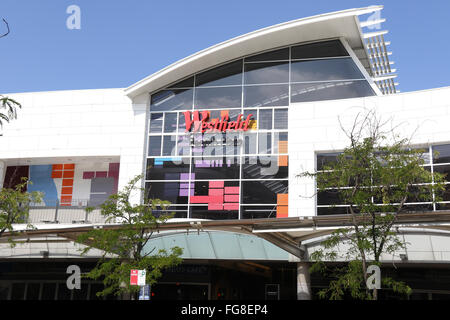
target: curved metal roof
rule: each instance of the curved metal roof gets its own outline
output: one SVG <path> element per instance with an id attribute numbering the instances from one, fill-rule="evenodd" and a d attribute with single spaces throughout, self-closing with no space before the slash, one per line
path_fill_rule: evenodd
<path id="1" fill-rule="evenodd" d="M 384 6 L 370 6 L 370 7 L 350 9 L 303 18 L 271 26 L 236 37 L 198 52 L 178 61 L 143 79 L 125 89 L 125 93 L 128 97 L 132 98 L 144 93 L 153 92 L 179 80 L 201 71 L 241 57 L 276 48 L 294 44 L 336 38 L 344 38 L 368 73 L 373 79 L 383 93 L 395 93 L 395 86 L 392 80 L 396 75 L 391 75 L 390 63 L 388 59 L 389 52 L 385 51 L 387 43 L 382 36 L 388 31 L 374 32 L 363 34 L 360 28 L 371 27 L 375 24 L 379 25 L 383 20 L 370 19 L 360 23 L 358 16 L 380 11 Z"/>

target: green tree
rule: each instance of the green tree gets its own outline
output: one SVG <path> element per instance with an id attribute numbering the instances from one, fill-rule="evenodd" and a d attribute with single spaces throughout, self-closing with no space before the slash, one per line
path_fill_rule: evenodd
<path id="1" fill-rule="evenodd" d="M 319 292 L 320 298 L 341 299 L 347 294 L 356 299 L 378 299 L 378 289 L 369 290 L 366 285 L 369 276 L 366 272 L 369 265 L 374 264 L 381 268 L 380 258 L 383 253 L 394 254 L 405 248 L 406 244 L 400 238 L 394 227 L 398 214 L 411 210 L 405 204 L 409 202 L 438 201 L 444 189 L 444 175 L 437 173 L 433 174 L 423 167 L 425 150 L 412 148 L 408 139 L 401 138 L 391 130 L 383 131 L 388 122 L 383 123 L 372 110 L 363 116 L 357 116 L 350 131 L 343 129 L 349 139 L 349 146 L 332 161 L 324 164 L 322 170 L 315 172 L 306 172 L 300 175 L 316 178 L 318 194 L 322 192 L 333 193 L 339 199 L 339 203 L 345 205 L 353 226 L 338 229 L 323 241 L 320 248 L 311 254 L 310 259 L 313 263 L 310 272 L 320 272 L 332 278 L 328 287 Z M 403 294 L 408 294 L 412 291 L 406 284 L 384 276 L 382 271 L 382 286 Z M 348 263 L 332 266 L 325 263 L 344 259 Z"/>
<path id="2" fill-rule="evenodd" d="M 3 121 L 9 122 L 9 121 L 17 118 L 17 108 L 21 108 L 21 104 L 13 99 L 0 95 L 0 129 L 3 125 Z"/>
<path id="3" fill-rule="evenodd" d="M 0 188 L 0 238 L 7 230 L 10 234 L 10 239 L 11 243 L 14 243 L 11 238 L 15 234 L 13 226 L 15 224 L 28 224 L 28 228 L 33 227 L 28 222 L 30 205 L 40 203 L 42 200 L 42 193 L 36 191 L 30 192 L 24 191 L 27 185 L 32 182 L 27 182 L 27 178 L 22 178 L 22 182 L 11 188 Z"/>
<path id="4" fill-rule="evenodd" d="M 1 129 L 3 125 L 3 121 L 9 122 L 10 120 L 18 118 L 17 117 L 17 108 L 21 108 L 21 104 L 16 101 L 13 99 L 0 95 L 0 129 Z M 10 30 L 8 22 L 4 19 L 2 19 L 5 25 L 6 25 L 7 31 L 4 33 L 0 35 L 0 38 L 7 36 L 10 32 Z"/>
<path id="5" fill-rule="evenodd" d="M 146 246 L 152 237 L 154 231 L 158 229 L 159 225 L 166 223 L 173 215 L 168 213 L 169 202 L 157 199 L 146 199 L 143 204 L 130 204 L 130 196 L 137 191 L 142 193 L 143 189 L 135 186 L 143 176 L 135 176 L 123 190 L 112 196 L 101 206 L 101 214 L 106 218 L 106 222 L 117 222 L 121 224 L 114 228 L 96 229 L 82 235 L 77 240 L 78 242 L 87 245 L 81 254 L 85 254 L 94 248 L 100 249 L 103 253 L 95 268 L 85 275 L 89 279 L 102 279 L 104 286 L 104 290 L 98 293 L 97 296 L 131 294 L 135 297 L 140 287 L 130 285 L 130 269 L 146 270 L 146 283 L 152 286 L 162 274 L 162 270 L 181 263 L 182 248 L 176 247 L 171 248 L 170 252 L 159 250 L 155 253 L 155 248 L 148 249 Z M 162 209 L 163 213 L 154 215 L 153 211 Z"/>

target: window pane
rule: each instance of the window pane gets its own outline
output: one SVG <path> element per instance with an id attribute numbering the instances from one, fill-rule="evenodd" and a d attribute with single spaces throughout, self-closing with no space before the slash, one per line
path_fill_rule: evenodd
<path id="1" fill-rule="evenodd" d="M 275 109 L 274 112 L 274 128 L 277 129 L 288 129 L 288 109 Z"/>
<path id="2" fill-rule="evenodd" d="M 255 63 L 245 64 L 245 71 L 244 78 L 245 84 L 256 84 L 279 83 L 289 83 L 289 64 L 286 62 L 277 62 L 275 63 Z"/>
<path id="3" fill-rule="evenodd" d="M 241 218 L 244 219 L 253 219 L 272 218 L 276 218 L 277 209 L 276 205 L 271 205 L 269 206 L 241 206 Z"/>
<path id="4" fill-rule="evenodd" d="M 191 77 L 174 84 L 169 85 L 168 88 L 190 88 L 194 86 L 194 78 L 193 76 Z"/>
<path id="5" fill-rule="evenodd" d="M 175 135 L 167 135 L 169 136 L 164 136 L 163 145 L 162 155 L 165 156 L 172 156 L 176 155 L 176 142 L 177 136 Z"/>
<path id="6" fill-rule="evenodd" d="M 229 157 L 211 158 L 193 158 L 192 171 L 195 175 L 195 179 L 239 179 L 240 167 L 240 157 Z"/>
<path id="7" fill-rule="evenodd" d="M 289 102 L 289 92 L 288 85 L 262 85 L 258 86 L 244 86 L 244 107 L 252 108 L 266 106 L 288 106 Z"/>
<path id="8" fill-rule="evenodd" d="M 196 75 L 196 86 L 217 86 L 238 85 L 242 85 L 242 60 L 234 62 L 221 66 L 215 68 L 202 73 Z"/>
<path id="9" fill-rule="evenodd" d="M 13 283 L 12 285 L 11 300 L 24 300 L 25 288 L 26 283 Z"/>
<path id="10" fill-rule="evenodd" d="M 291 85 L 291 102 L 302 102 L 317 101 L 339 99 L 353 98 L 358 97 L 373 96 L 374 92 L 370 86 L 366 81 L 340 81 L 338 82 L 329 82 L 315 83 L 295 84 Z"/>
<path id="11" fill-rule="evenodd" d="M 259 129 L 265 129 L 269 130 L 272 129 L 272 109 L 261 109 L 259 112 Z"/>
<path id="12" fill-rule="evenodd" d="M 286 132 L 274 132 L 274 140 L 273 153 L 286 154 L 288 153 L 288 133 Z"/>
<path id="13" fill-rule="evenodd" d="M 339 59 L 326 59 L 303 61 L 292 62 L 291 67 L 291 81 L 294 82 L 323 81 L 332 80 L 355 79 L 364 79 L 364 77 L 351 58 L 341 58 Z"/>
<path id="14" fill-rule="evenodd" d="M 161 136 L 150 136 L 149 139 L 148 156 L 160 156 L 161 154 Z"/>
<path id="15" fill-rule="evenodd" d="M 151 100 L 150 111 L 160 111 L 183 110 L 191 110 L 193 101 L 193 89 L 175 89 L 173 90 L 164 90 L 152 95 Z"/>
<path id="16" fill-rule="evenodd" d="M 171 206 L 167 208 L 165 209 L 167 210 L 163 210 L 158 207 L 160 209 L 154 210 L 152 210 L 152 214 L 156 217 L 158 217 L 161 215 L 174 214 L 173 218 L 187 218 L 187 206 Z"/>
<path id="17" fill-rule="evenodd" d="M 154 158 L 147 159 L 147 169 L 146 180 L 183 180 L 182 178 L 186 176 L 180 175 L 184 173 L 188 175 L 190 166 L 190 158 L 181 158 L 176 157 L 172 158 Z"/>
<path id="18" fill-rule="evenodd" d="M 164 132 L 176 132 L 177 128 L 177 113 L 165 113 L 164 128 Z"/>
<path id="19" fill-rule="evenodd" d="M 177 138 L 178 139 L 177 144 L 177 155 L 182 156 L 186 156 L 190 155 L 190 147 L 191 149 L 190 142 L 191 144 L 190 135 L 178 135 Z"/>
<path id="20" fill-rule="evenodd" d="M 322 154 L 318 154 L 317 157 L 317 170 L 322 170 L 325 165 L 330 165 L 331 163 L 335 163 L 337 162 L 337 158 L 340 153 L 326 153 Z"/>
<path id="21" fill-rule="evenodd" d="M 185 116 L 183 112 L 180 112 L 178 115 L 179 119 L 178 122 L 178 132 L 181 133 L 185 133 L 186 131 L 186 125 Z"/>
<path id="22" fill-rule="evenodd" d="M 230 87 L 208 88 L 196 88 L 195 109 L 216 109 L 237 108 L 241 108 L 242 93 L 242 89 L 239 85 L 239 87 Z"/>
<path id="23" fill-rule="evenodd" d="M 318 215 L 330 215 L 343 214 L 347 214 L 348 212 L 348 207 L 317 207 Z"/>
<path id="24" fill-rule="evenodd" d="M 320 205 L 337 205 L 344 204 L 340 196 L 339 190 L 325 190 L 327 191 L 322 191 L 318 192 L 317 199 L 317 204 Z"/>
<path id="25" fill-rule="evenodd" d="M 239 218 L 239 214 L 238 210 L 210 210 L 209 211 L 208 206 L 190 206 L 190 218 L 195 219 L 203 219 L 220 220 L 237 219 Z"/>
<path id="26" fill-rule="evenodd" d="M 245 157 L 244 162 L 242 168 L 243 175 L 243 179 L 259 179 L 282 178 L 288 178 L 288 166 L 281 166 L 279 162 L 279 157 L 275 156 L 255 156 L 251 157 Z"/>
<path id="27" fill-rule="evenodd" d="M 284 49 L 280 49 L 267 52 L 255 55 L 248 57 L 245 58 L 245 62 L 262 61 L 286 60 L 290 59 L 289 58 L 289 48 L 282 48 Z"/>
<path id="28" fill-rule="evenodd" d="M 163 117 L 163 113 L 152 113 L 150 116 L 150 132 L 153 133 L 159 133 L 162 131 Z"/>
<path id="29" fill-rule="evenodd" d="M 245 133 L 244 136 L 244 153 L 247 154 L 256 154 L 257 152 L 257 134 L 255 133 Z"/>
<path id="30" fill-rule="evenodd" d="M 158 199 L 168 201 L 174 204 L 188 204 L 188 183 L 184 182 L 147 182 L 145 185 L 146 195 L 147 199 Z"/>
<path id="31" fill-rule="evenodd" d="M 319 42 L 292 47 L 291 52 L 291 59 L 298 59 L 319 58 L 328 57 L 347 56 L 348 54 L 341 42 L 338 40 L 333 40 L 331 41 Z"/>
<path id="32" fill-rule="evenodd" d="M 450 144 L 445 145 L 432 146 L 433 158 L 433 163 L 450 163 Z"/>
<path id="33" fill-rule="evenodd" d="M 288 181 L 284 180 L 265 180 L 261 181 L 242 181 L 243 195 L 243 203 L 254 204 L 277 204 L 277 194 L 284 194 L 288 193 Z"/>
<path id="34" fill-rule="evenodd" d="M 258 136 L 258 153 L 263 154 L 271 154 L 272 152 L 271 133 L 266 132 L 264 133 L 259 133 Z"/>

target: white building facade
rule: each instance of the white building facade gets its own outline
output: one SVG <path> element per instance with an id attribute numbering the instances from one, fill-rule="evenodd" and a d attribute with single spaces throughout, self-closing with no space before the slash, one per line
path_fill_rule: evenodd
<path id="1" fill-rule="evenodd" d="M 41 228 L 60 228 L 103 223 L 98 208 L 87 215 L 84 208 L 91 206 L 97 207 L 110 195 L 121 189 L 136 175 L 143 174 L 144 197 L 169 200 L 177 221 L 240 220 L 302 218 L 344 214 L 345 207 L 337 206 L 325 195 L 317 197 L 314 181 L 297 177 L 301 172 L 319 170 L 321 162 L 341 151 L 349 144 L 341 126 L 350 126 L 358 113 L 374 110 L 382 119 L 387 120 L 415 145 L 428 150 L 426 166 L 433 172 L 450 173 L 450 87 L 398 94 L 384 36 L 386 32 L 371 28 L 383 21 L 358 18 L 380 12 L 381 6 L 348 10 L 301 19 L 262 29 L 230 40 L 199 52 L 177 62 L 127 88 L 5 94 L 21 103 L 17 119 L 4 126 L 0 142 L 0 187 L 11 187 L 24 176 L 34 183 L 27 190 L 45 192 L 44 203 L 32 207 L 29 221 Z M 185 248 L 185 259 L 196 265 L 215 260 L 258 264 L 275 263 L 279 271 L 291 264 L 296 275 L 298 260 L 265 239 L 223 232 L 202 234 L 203 243 L 184 233 L 169 235 L 156 240 L 157 246 L 164 247 L 169 238 Z M 409 242 L 407 256 L 419 268 L 432 265 L 444 270 L 450 260 L 449 238 L 445 230 L 435 231 L 425 228 L 404 231 L 404 240 Z M 19 259 L 40 261 L 43 251 L 56 260 L 79 259 L 74 243 L 43 243 L 24 244 L 12 249 L 2 243 L 1 255 L 5 263 Z M 219 279 L 205 276 L 197 295 L 188 290 L 193 296 L 239 298 L 244 290 L 236 284 L 236 293 Z M 273 297 L 270 285 L 274 285 L 279 298 L 292 298 L 296 292 L 285 278 L 264 278 L 264 282 L 263 297 Z M 450 196 L 446 195 L 441 203 L 409 203 L 412 212 L 435 212 L 448 210 Z M 419 283 L 416 293 L 447 297 L 448 292 L 442 288 L 427 289 Z M 4 298 L 15 298 L 14 281 L 6 277 L 4 281 Z M 302 243 L 308 252 L 315 249 L 321 238 L 311 236 Z M 38 298 L 44 297 L 45 285 L 39 282 Z M 402 262 L 399 256 L 385 257 L 385 261 Z M 134 202 L 144 201 L 143 196 L 136 195 Z M 212 272 L 200 268 L 196 275 Z M 85 296 L 94 290 L 91 284 Z M 27 279 L 26 288 L 33 282 Z"/>

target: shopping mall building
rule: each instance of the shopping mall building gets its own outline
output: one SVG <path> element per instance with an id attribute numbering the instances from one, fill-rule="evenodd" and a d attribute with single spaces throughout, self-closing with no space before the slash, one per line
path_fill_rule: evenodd
<path id="1" fill-rule="evenodd" d="M 357 114 L 373 109 L 412 141 L 413 145 L 426 149 L 426 168 L 433 172 L 450 173 L 450 87 L 399 94 L 385 32 L 380 26 L 385 19 L 378 19 L 382 5 L 317 15 L 275 25 L 225 41 L 180 60 L 126 88 L 4 94 L 22 103 L 17 119 L 4 126 L 0 142 L 0 187 L 11 187 L 25 176 L 34 183 L 27 190 L 45 192 L 43 202 L 32 207 L 29 220 L 37 229 L 23 235 L 23 242 L 11 249 L 7 243 L 0 244 L 0 299 L 92 299 L 102 284 L 84 281 L 81 290 L 68 291 L 65 284 L 67 265 L 77 264 L 86 272 L 99 257 L 99 251 L 81 257 L 73 235 L 105 223 L 98 209 L 88 213 L 83 208 L 99 205 L 139 174 L 144 174 L 145 197 L 168 200 L 176 217 L 156 235 L 149 247 L 166 248 L 177 245 L 184 249 L 182 265 L 167 271 L 153 290 L 153 299 L 288 299 L 309 298 L 328 281 L 308 272 L 308 256 L 333 229 L 346 224 L 346 207 L 329 194 L 317 194 L 314 180 L 298 176 L 303 172 L 320 170 L 323 163 L 331 159 L 349 144 L 343 128 L 351 126 Z M 449 214 L 450 194 L 446 193 L 442 202 L 408 202 L 411 214 L 400 219 L 396 230 L 407 246 L 406 250 L 383 258 L 383 271 L 407 282 L 413 289 L 412 299 L 431 299 L 450 298 L 450 251 Z M 388 290 L 382 290 L 382 298 L 395 296 Z M 143 195 L 135 195 L 134 203 L 143 201 Z"/>

